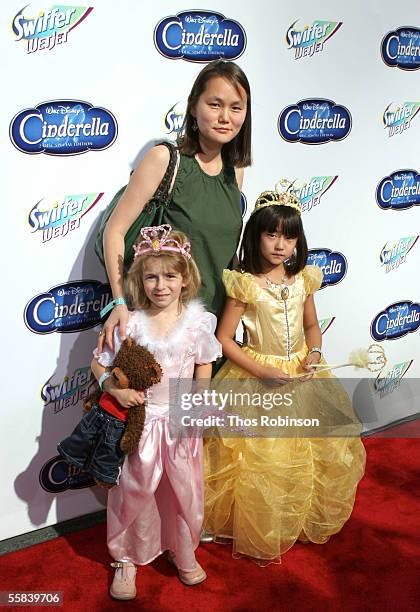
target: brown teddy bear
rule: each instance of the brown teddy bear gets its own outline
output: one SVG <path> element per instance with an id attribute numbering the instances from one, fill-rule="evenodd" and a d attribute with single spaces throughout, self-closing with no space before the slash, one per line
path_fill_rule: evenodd
<path id="1" fill-rule="evenodd" d="M 99 388 L 84 401 L 85 415 L 69 437 L 62 441 L 57 448 L 62 457 L 67 461 L 91 474 L 97 483 L 104 488 L 110 488 L 117 482 L 125 454 L 130 454 L 136 450 L 143 430 L 145 418 L 145 403 L 128 409 L 126 423 L 102 408 L 99 403 L 103 394 Z M 111 375 L 119 387 L 123 389 L 129 388 L 139 391 L 144 391 L 160 381 L 162 376 L 162 369 L 153 356 L 146 348 L 135 343 L 133 339 L 127 338 L 114 358 Z"/>
<path id="2" fill-rule="evenodd" d="M 137 345 L 131 338 L 127 338 L 123 343 L 113 362 L 111 374 L 114 380 L 122 390 L 128 388 L 140 391 L 144 391 L 161 380 L 162 370 L 152 354 L 145 347 Z M 126 454 L 132 453 L 137 447 L 143 430 L 145 418 L 145 404 L 131 407 L 128 412 L 127 424 L 120 442 L 121 450 Z M 102 393 L 99 388 L 87 397 L 84 403 L 84 408 L 87 413 L 94 404 L 98 404 Z"/>

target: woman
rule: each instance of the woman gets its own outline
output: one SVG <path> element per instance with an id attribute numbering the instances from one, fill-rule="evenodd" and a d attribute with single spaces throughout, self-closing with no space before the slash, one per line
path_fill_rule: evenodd
<path id="1" fill-rule="evenodd" d="M 235 63 L 218 60 L 207 64 L 198 76 L 189 95 L 182 135 L 179 145 L 180 162 L 173 186 L 172 199 L 162 221 L 187 234 L 191 238 L 192 252 L 203 280 L 200 295 L 206 309 L 219 317 L 223 310 L 225 294 L 221 278 L 222 269 L 228 267 L 236 252 L 242 228 L 240 194 L 243 178 L 243 169 L 251 164 L 251 100 L 249 84 L 244 73 Z M 125 192 L 108 222 L 104 236 L 104 248 L 106 267 L 114 299 L 123 297 L 123 258 L 125 234 L 159 186 L 169 162 L 169 151 L 164 145 L 151 148 L 135 170 Z M 98 350 L 102 352 L 104 341 L 113 349 L 113 329 L 119 323 L 121 339 L 124 339 L 128 313 L 127 304 L 117 304 L 113 309 L 98 340 Z"/>

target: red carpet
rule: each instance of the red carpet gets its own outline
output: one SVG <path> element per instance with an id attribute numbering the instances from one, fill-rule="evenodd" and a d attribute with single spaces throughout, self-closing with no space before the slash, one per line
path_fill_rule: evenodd
<path id="1" fill-rule="evenodd" d="M 243 612 L 272 609 L 286 611 L 352 611 L 356 610 L 401 611 L 419 610 L 420 543 L 419 539 L 420 443 L 418 439 L 396 439 L 368 438 L 364 440 L 368 454 L 366 475 L 360 486 L 353 515 L 342 531 L 323 546 L 297 543 L 284 557 L 282 564 L 260 568 L 248 560 L 233 560 L 229 546 L 207 544 L 201 545 L 197 557 L 208 573 L 208 581 L 196 587 L 184 587 L 178 580 L 174 570 L 163 558 L 138 571 L 138 598 L 131 602 L 114 602 L 107 593 L 111 575 L 105 543 L 105 524 L 11 554 L 0 557 L 1 590 L 62 590 L 64 594 L 64 610 L 126 610 L 168 611 L 185 609 L 189 612 L 208 610 L 228 612 L 233 611 Z"/>

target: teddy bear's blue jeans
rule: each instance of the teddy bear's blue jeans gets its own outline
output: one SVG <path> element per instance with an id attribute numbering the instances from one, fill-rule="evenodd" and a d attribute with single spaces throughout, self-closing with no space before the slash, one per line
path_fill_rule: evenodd
<path id="1" fill-rule="evenodd" d="M 125 429 L 126 423 L 106 412 L 96 404 L 90 411 L 85 414 L 70 436 L 58 444 L 57 449 L 61 456 L 68 462 L 89 473 L 97 479 L 110 484 L 116 484 L 125 456 L 120 447 L 120 441 Z"/>

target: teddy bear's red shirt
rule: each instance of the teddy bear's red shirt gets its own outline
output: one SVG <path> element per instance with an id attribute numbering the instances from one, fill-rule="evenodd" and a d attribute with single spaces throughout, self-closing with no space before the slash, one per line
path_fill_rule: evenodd
<path id="1" fill-rule="evenodd" d="M 127 419 L 128 412 L 128 408 L 124 408 L 120 405 L 116 399 L 107 392 L 104 392 L 99 400 L 99 404 L 101 408 L 102 408 L 113 416 L 125 422 Z"/>

